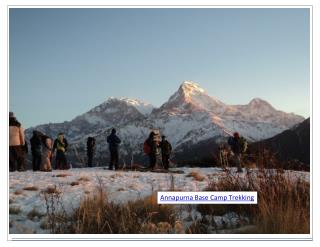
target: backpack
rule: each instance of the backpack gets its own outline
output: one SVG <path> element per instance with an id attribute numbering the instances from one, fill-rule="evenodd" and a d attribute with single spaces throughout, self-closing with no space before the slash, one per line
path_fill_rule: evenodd
<path id="1" fill-rule="evenodd" d="M 229 136 L 228 143 L 231 147 L 232 151 L 235 153 L 242 153 L 246 152 L 248 145 L 247 140 L 245 138 L 241 137 L 240 137 L 237 142 L 234 138 L 235 137 L 230 137 Z"/>
<path id="2" fill-rule="evenodd" d="M 240 137 L 240 142 L 239 140 L 240 144 L 241 151 L 242 153 L 246 152 L 247 148 L 248 148 L 248 144 L 246 139 L 242 137 Z"/>
<path id="3" fill-rule="evenodd" d="M 228 144 L 232 147 L 234 145 L 234 141 L 233 137 L 229 137 L 228 140 Z"/>
<path id="4" fill-rule="evenodd" d="M 151 151 L 151 148 L 148 142 L 148 138 L 147 141 L 146 139 L 143 145 L 143 150 L 146 155 L 149 155 Z"/>
<path id="5" fill-rule="evenodd" d="M 87 147 L 89 148 L 93 148 L 95 145 L 95 138 L 91 137 L 88 137 L 87 143 Z"/>
<path id="6" fill-rule="evenodd" d="M 170 143 L 166 140 L 164 141 L 162 141 L 161 144 L 162 153 L 168 155 L 170 155 L 172 150 L 172 147 Z"/>

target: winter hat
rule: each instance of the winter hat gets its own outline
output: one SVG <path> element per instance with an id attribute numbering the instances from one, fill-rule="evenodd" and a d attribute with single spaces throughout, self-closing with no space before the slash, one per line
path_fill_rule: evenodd
<path id="1" fill-rule="evenodd" d="M 155 134 L 152 130 L 149 135 L 150 138 L 152 138 L 156 135 Z"/>
<path id="2" fill-rule="evenodd" d="M 111 132 L 113 133 L 111 134 L 116 134 L 116 129 L 114 127 Z"/>
<path id="3" fill-rule="evenodd" d="M 9 112 L 9 118 L 15 118 L 15 114 L 13 112 Z"/>
<path id="4" fill-rule="evenodd" d="M 238 132 L 236 132 L 232 135 L 236 138 L 239 138 L 240 136 Z"/>

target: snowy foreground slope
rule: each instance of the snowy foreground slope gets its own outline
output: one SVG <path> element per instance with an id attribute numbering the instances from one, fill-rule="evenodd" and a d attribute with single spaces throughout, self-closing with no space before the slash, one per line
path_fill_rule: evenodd
<path id="1" fill-rule="evenodd" d="M 46 217 L 46 206 L 42 191 L 55 186 L 61 191 L 62 204 L 67 212 L 71 212 L 78 207 L 81 200 L 86 196 L 94 195 L 100 185 L 106 190 L 109 200 L 119 203 L 146 197 L 156 191 L 164 191 L 169 190 L 174 186 L 175 190 L 188 191 L 202 191 L 211 183 L 224 178 L 228 174 L 219 168 L 178 168 L 185 173 L 180 174 L 174 173 L 162 173 L 131 171 L 111 171 L 107 170 L 101 168 L 89 168 L 73 169 L 65 171 L 56 170 L 48 173 L 44 172 L 14 172 L 10 173 L 9 182 L 9 198 L 10 214 L 9 218 L 10 226 L 10 234 L 23 233 L 50 233 L 40 227 Z M 237 224 L 238 219 L 236 215 L 231 213 L 223 216 L 217 216 L 216 221 L 221 223 L 221 227 L 231 227 Z M 290 180 L 295 181 L 299 179 L 309 181 L 309 173 L 305 172 L 289 171 L 285 171 L 285 175 L 290 177 Z M 181 217 L 184 224 L 188 224 L 188 220 L 194 220 L 202 216 L 195 210 L 182 213 Z M 204 181 L 197 181 L 193 177 L 189 176 L 190 172 L 196 172 L 204 177 Z M 232 167 L 231 174 L 245 178 L 246 171 L 238 175 Z M 32 211 L 38 213 L 33 217 L 29 217 Z M 253 168 L 252 172 L 258 174 L 258 170 Z M 17 212 L 13 212 L 15 208 Z"/>

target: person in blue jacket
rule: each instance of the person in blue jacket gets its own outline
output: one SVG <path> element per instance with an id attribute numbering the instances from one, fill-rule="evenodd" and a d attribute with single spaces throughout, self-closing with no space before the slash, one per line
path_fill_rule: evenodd
<path id="1" fill-rule="evenodd" d="M 121 142 L 121 141 L 117 135 L 116 134 L 116 129 L 113 128 L 110 135 L 107 137 L 107 141 L 109 145 L 110 157 L 110 159 L 109 170 L 113 170 L 113 165 L 115 168 L 115 170 L 118 170 L 120 168 L 118 167 L 119 161 L 119 146 Z"/>

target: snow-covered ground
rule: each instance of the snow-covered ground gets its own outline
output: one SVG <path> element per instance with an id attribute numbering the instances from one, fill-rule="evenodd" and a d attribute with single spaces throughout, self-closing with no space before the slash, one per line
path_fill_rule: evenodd
<path id="1" fill-rule="evenodd" d="M 43 230 L 40 226 L 43 220 L 41 216 L 30 217 L 29 213 L 33 210 L 44 216 L 46 213 L 46 206 L 42 191 L 50 187 L 56 186 L 61 193 L 62 202 L 66 211 L 69 212 L 78 207 L 81 200 L 87 195 L 93 194 L 101 186 L 104 188 L 108 195 L 109 200 L 119 203 L 146 197 L 155 191 L 170 190 L 174 186 L 174 190 L 191 191 L 200 191 L 205 189 L 210 183 L 224 178 L 227 174 L 220 168 L 175 168 L 184 172 L 183 174 L 171 173 L 162 173 L 131 171 L 111 171 L 101 168 L 82 168 L 63 171 L 59 170 L 55 170 L 51 172 L 35 172 L 31 171 L 21 172 L 11 172 L 9 176 L 9 205 L 12 210 L 17 209 L 17 212 L 11 212 L 9 217 L 10 225 L 10 233 L 48 233 L 48 230 Z M 300 172 L 286 171 L 286 175 L 293 179 L 301 179 L 309 181 L 309 172 Z M 193 170 L 205 177 L 203 181 L 198 181 L 189 175 Z M 245 177 L 246 172 L 235 175 Z M 236 170 L 232 168 L 230 172 L 235 174 Z M 251 170 L 256 173 L 259 170 Z M 196 218 L 197 212 L 193 212 Z M 231 217 L 233 214 L 224 216 Z M 230 223 L 234 221 L 234 216 Z M 224 220 L 219 218 L 218 220 Z"/>

